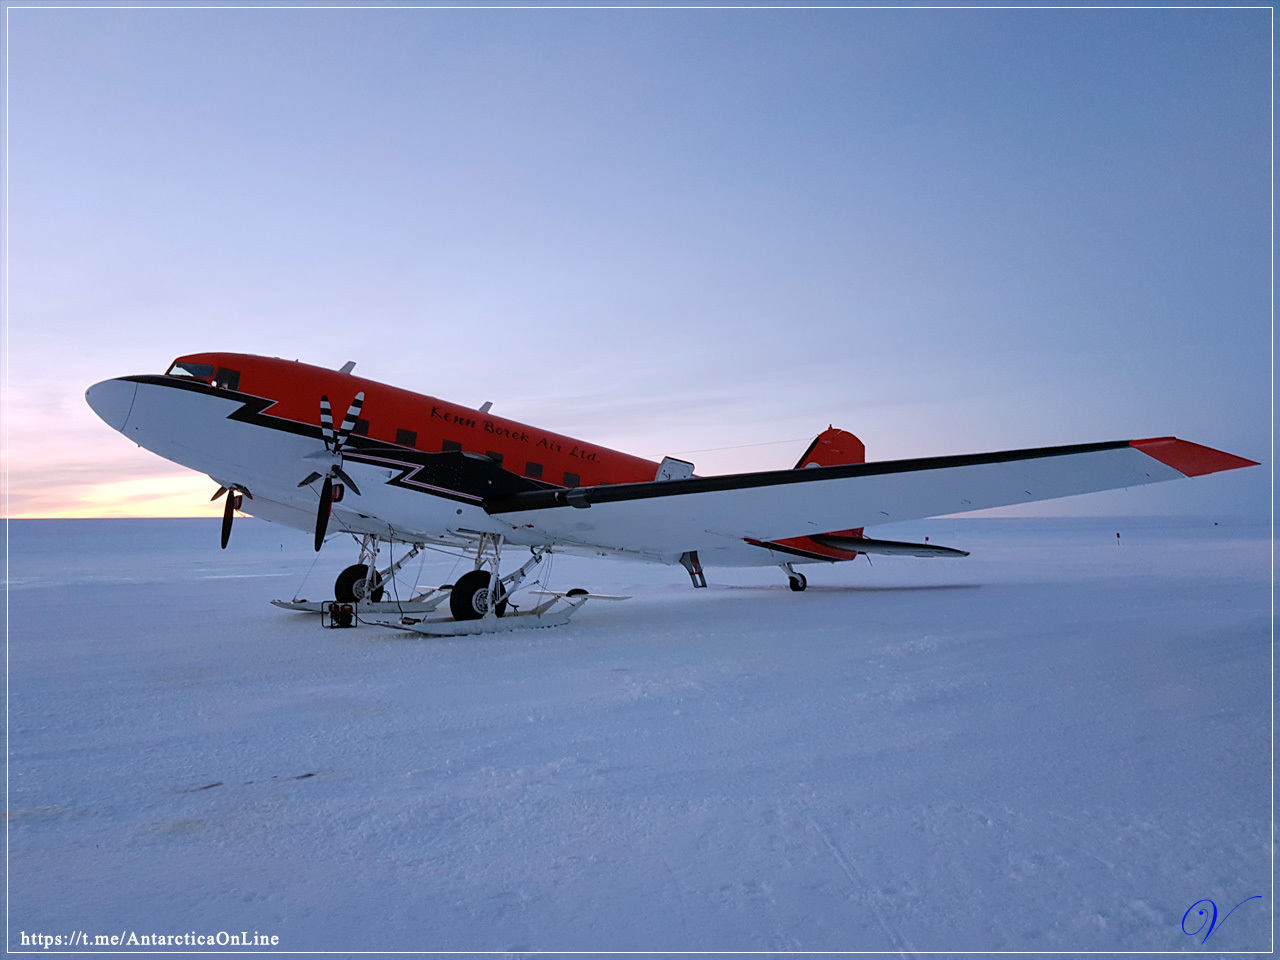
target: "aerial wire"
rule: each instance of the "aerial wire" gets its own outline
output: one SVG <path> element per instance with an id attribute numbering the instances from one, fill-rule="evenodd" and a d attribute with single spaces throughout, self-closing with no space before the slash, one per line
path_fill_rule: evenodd
<path id="1" fill-rule="evenodd" d="M 744 444 L 707 448 L 703 448 L 671 451 L 664 455 L 700 453 L 739 449 L 804 442 L 813 438 L 807 436 L 799 438 Z M 651 458 L 659 456 L 659 454 L 644 454 L 645 458 Z"/>

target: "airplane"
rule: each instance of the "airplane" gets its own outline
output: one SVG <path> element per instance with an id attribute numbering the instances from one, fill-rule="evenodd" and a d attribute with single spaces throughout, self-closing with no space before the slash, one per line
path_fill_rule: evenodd
<path id="1" fill-rule="evenodd" d="M 317 552 L 330 532 L 352 534 L 361 545 L 360 557 L 335 580 L 335 599 L 376 607 L 399 567 L 422 549 L 445 550 L 473 560 L 475 568 L 434 594 L 416 597 L 412 612 L 428 613 L 448 595 L 451 622 L 403 617 L 401 627 L 446 634 L 514 628 L 518 611 L 533 625 L 562 623 L 591 595 L 582 590 L 551 594 L 531 610 L 517 611 L 510 595 L 530 570 L 550 551 L 683 565 L 695 587 L 706 587 L 705 567 L 779 566 L 794 592 L 808 585 L 797 565 L 850 561 L 863 554 L 962 558 L 967 552 L 937 545 L 881 540 L 863 535 L 869 526 L 1127 487 L 1257 465 L 1253 461 L 1171 436 L 866 463 L 864 444 L 852 433 L 831 427 L 817 435 L 793 469 L 697 477 L 692 463 L 671 457 L 656 462 L 496 416 L 487 402 L 477 410 L 356 376 L 350 361 L 337 370 L 276 358 L 215 351 L 178 357 L 163 374 L 132 375 L 98 382 L 86 390 L 86 401 L 103 421 L 143 448 L 212 478 L 224 503 L 221 544 L 226 548 L 237 511 L 313 533 Z M 499 576 L 503 546 L 529 548 L 531 558 L 513 573 Z M 380 543 L 412 548 L 383 571 L 376 567 Z M 280 603 L 291 609 L 318 609 L 313 603 Z"/>

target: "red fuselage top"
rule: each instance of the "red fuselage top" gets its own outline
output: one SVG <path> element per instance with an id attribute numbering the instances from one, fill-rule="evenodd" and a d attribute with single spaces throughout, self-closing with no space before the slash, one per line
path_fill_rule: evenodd
<path id="1" fill-rule="evenodd" d="M 169 374 L 202 381 L 217 387 L 275 401 L 264 412 L 272 416 L 314 426 L 320 423 L 321 395 L 329 397 L 335 428 L 340 426 L 350 403 L 359 391 L 365 394 L 359 423 L 353 431 L 377 441 L 429 452 L 459 451 L 489 456 L 510 472 L 567 487 L 653 481 L 659 465 L 655 462 L 357 376 L 295 361 L 232 353 L 200 353 L 180 357 L 169 367 Z"/>

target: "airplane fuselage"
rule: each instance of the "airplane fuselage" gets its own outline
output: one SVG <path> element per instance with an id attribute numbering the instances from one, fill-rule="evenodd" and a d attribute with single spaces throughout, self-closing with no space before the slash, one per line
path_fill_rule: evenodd
<path id="1" fill-rule="evenodd" d="M 657 462 L 344 372 L 294 361 L 233 353 L 200 353 L 179 357 L 165 374 L 128 376 L 95 384 L 85 396 L 105 421 L 141 447 L 247 493 L 241 511 L 307 531 L 315 526 L 319 483 L 303 483 L 313 466 L 327 463 L 320 417 L 321 397 L 327 397 L 337 420 L 360 393 L 364 403 L 343 453 L 342 464 L 360 491 L 344 490 L 332 507 L 330 533 L 341 530 L 410 542 L 466 542 L 481 533 L 499 534 L 512 544 L 551 546 L 545 537 L 487 513 L 482 504 L 492 497 L 532 490 L 559 490 L 653 481 L 660 466 Z M 760 541 L 716 542 L 713 561 L 720 565 L 770 565 L 788 561 L 853 559 L 858 551 L 815 542 L 788 541 L 771 549 Z M 673 563 L 680 555 L 572 542 L 558 536 L 558 548 Z"/>

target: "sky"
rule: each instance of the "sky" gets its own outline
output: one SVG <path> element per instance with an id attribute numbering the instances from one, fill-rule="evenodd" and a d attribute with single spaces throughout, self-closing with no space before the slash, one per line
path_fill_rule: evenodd
<path id="1" fill-rule="evenodd" d="M 1174 434 L 1265 463 L 1246 471 L 1020 509 L 1020 513 L 1266 515 L 1270 509 L 1272 394 L 1271 10 L 1265 9 L 264 9 L 25 9 L 6 5 L 7 429 L 9 516 L 216 516 L 212 482 L 134 446 L 95 417 L 82 394 L 99 379 L 165 370 L 174 356 L 213 349 L 297 358 L 416 390 L 644 456 L 682 455 L 706 474 L 787 467 L 828 423 L 857 433 L 875 460 Z"/>

